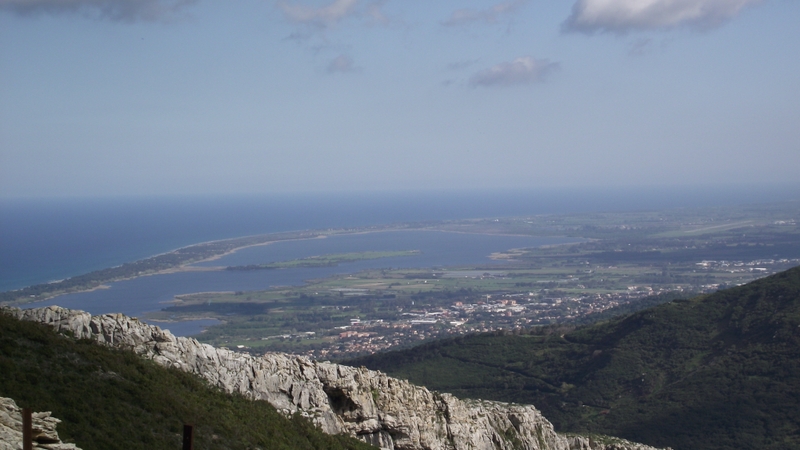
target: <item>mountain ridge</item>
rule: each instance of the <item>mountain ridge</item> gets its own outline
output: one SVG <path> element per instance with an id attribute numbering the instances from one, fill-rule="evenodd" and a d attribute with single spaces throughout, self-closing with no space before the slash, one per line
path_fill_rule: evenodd
<path id="1" fill-rule="evenodd" d="M 226 392 L 237 393 L 252 399 L 266 400 L 286 414 L 296 413 L 306 417 L 327 433 L 346 433 L 382 448 L 393 449 L 473 449 L 589 450 L 651 450 L 651 447 L 617 439 L 557 434 L 550 423 L 532 406 L 478 400 L 462 401 L 448 394 L 440 394 L 378 372 L 312 360 L 306 357 L 275 354 L 255 357 L 209 346 L 188 338 L 176 338 L 166 331 L 119 314 L 92 316 L 87 313 L 54 307 L 29 310 L 5 309 L 6 313 L 23 320 L 47 324 L 61 332 L 67 332 L 80 339 L 88 339 L 114 347 L 128 349 L 159 364 L 199 375 Z"/>
<path id="2" fill-rule="evenodd" d="M 61 447 L 74 443 L 85 450 L 148 450 L 181 448 L 183 424 L 194 424 L 194 448 L 198 450 L 258 450 L 267 448 L 277 450 L 365 450 L 373 447 L 350 437 L 324 434 L 302 417 L 288 417 L 264 401 L 251 401 L 239 395 L 226 394 L 195 375 L 159 365 L 129 350 L 103 345 L 88 339 L 75 339 L 44 324 L 18 320 L 0 312 L 0 397 L 11 398 L 20 406 L 53 413 L 37 413 L 33 414 L 35 448 L 56 448 L 53 416 L 63 420 L 58 427 L 58 437 L 66 442 Z M 6 443 L 16 450 L 20 449 L 21 433 L 21 419 L 9 403 L 4 416 L 12 430 L 0 437 L 0 449 Z M 47 421 L 41 428 L 44 434 L 37 432 L 37 417 Z"/>
<path id="3" fill-rule="evenodd" d="M 800 447 L 800 382 L 794 374 L 800 373 L 800 266 L 745 285 L 689 299 L 677 300 L 626 316 L 560 334 L 556 327 L 533 329 L 515 336 L 511 333 L 462 337 L 429 343 L 404 351 L 390 352 L 347 361 L 379 370 L 458 395 L 535 403 L 558 429 L 576 432 L 590 432 L 599 430 L 652 445 L 672 446 L 677 449 L 775 448 Z M 470 374 L 457 380 L 451 373 Z"/>

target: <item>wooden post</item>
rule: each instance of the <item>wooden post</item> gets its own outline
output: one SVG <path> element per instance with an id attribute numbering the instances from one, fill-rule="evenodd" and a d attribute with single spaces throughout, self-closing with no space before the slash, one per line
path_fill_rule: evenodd
<path id="1" fill-rule="evenodd" d="M 32 410 L 29 408 L 23 408 L 22 413 L 23 431 L 22 429 L 23 439 L 23 450 L 33 450 L 32 433 Z"/>
<path id="2" fill-rule="evenodd" d="M 193 450 L 193 425 L 185 424 L 183 430 L 183 445 L 182 450 Z"/>

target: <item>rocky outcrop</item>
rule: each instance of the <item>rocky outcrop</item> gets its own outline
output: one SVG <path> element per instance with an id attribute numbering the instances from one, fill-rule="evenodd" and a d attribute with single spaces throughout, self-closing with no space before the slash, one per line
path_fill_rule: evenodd
<path id="1" fill-rule="evenodd" d="M 15 450 L 22 449 L 23 431 L 23 425 L 22 410 L 16 404 L 13 399 L 0 397 L 0 450 Z M 61 441 L 56 430 L 56 425 L 62 421 L 50 416 L 51 412 L 33 412 L 32 417 L 32 427 L 33 449 L 60 450 L 81 450 L 73 444 L 66 444 Z"/>
<path id="2" fill-rule="evenodd" d="M 167 331 L 120 314 L 92 315 L 55 306 L 28 310 L 9 308 L 4 311 L 21 319 L 44 323 L 77 338 L 91 339 L 107 345 L 129 349 L 160 364 L 196 374 L 229 393 L 239 393 L 251 399 L 266 400 L 286 414 L 300 412 L 327 433 L 348 433 L 383 449 L 456 450 L 464 449 L 586 450 L 650 450 L 650 447 L 621 440 L 607 443 L 581 436 L 566 437 L 555 432 L 552 425 L 532 406 L 473 400 L 460 400 L 451 395 L 430 391 L 376 371 L 316 361 L 307 357 L 273 353 L 258 357 L 213 347 L 191 338 L 176 337 Z"/>

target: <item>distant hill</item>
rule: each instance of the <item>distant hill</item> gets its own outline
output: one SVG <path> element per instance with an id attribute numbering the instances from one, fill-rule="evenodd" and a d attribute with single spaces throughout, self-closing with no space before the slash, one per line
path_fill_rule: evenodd
<path id="1" fill-rule="evenodd" d="M 535 404 L 561 431 L 608 433 L 652 445 L 686 449 L 777 449 L 800 448 L 800 268 L 794 268 L 749 284 L 686 300 L 676 300 L 624 317 L 570 331 L 557 327 L 537 328 L 521 334 L 474 335 L 428 343 L 408 350 L 379 354 L 345 362 L 352 365 L 363 365 L 435 389 L 460 396 Z"/>
<path id="2" fill-rule="evenodd" d="M 173 369 L 166 369 L 127 350 L 114 349 L 88 340 L 76 340 L 57 334 L 50 326 L 16 320 L 0 312 L 0 397 L 12 397 L 21 407 L 30 407 L 37 411 L 51 411 L 64 422 L 57 427 L 63 441 L 75 443 L 84 450 L 141 449 L 181 449 L 182 425 L 187 422 L 195 425 L 194 449 L 367 449 L 374 448 L 352 438 L 324 434 L 302 417 L 289 419 L 280 414 L 267 401 L 249 401 L 240 396 L 231 396 L 209 386 L 198 377 Z"/>

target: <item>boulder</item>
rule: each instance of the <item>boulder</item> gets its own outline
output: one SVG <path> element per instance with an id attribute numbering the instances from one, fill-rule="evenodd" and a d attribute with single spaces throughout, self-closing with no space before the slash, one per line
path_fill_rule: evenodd
<path id="1" fill-rule="evenodd" d="M 22 450 L 23 426 L 22 409 L 18 407 L 13 399 L 0 397 L 0 450 Z M 51 416 L 51 412 L 33 412 L 32 417 L 32 437 L 34 449 L 61 450 L 81 450 L 73 444 L 66 444 L 61 441 L 56 430 L 56 425 L 62 421 Z"/>

